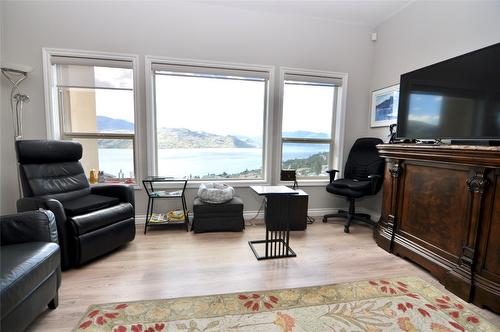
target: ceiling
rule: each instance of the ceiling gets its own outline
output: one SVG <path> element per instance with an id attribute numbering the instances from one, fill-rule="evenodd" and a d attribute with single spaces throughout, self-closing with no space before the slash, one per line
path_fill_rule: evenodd
<path id="1" fill-rule="evenodd" d="M 284 14 L 313 17 L 364 26 L 375 27 L 383 22 L 416 0 L 202 0 L 198 2 L 235 8 L 256 11 L 278 14 Z"/>

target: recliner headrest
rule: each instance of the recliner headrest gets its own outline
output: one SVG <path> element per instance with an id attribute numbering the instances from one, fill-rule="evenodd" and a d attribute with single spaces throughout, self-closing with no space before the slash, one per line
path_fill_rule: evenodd
<path id="1" fill-rule="evenodd" d="M 72 141 L 52 140 L 20 140 L 15 142 L 17 158 L 20 164 L 49 163 L 54 163 L 76 161 L 80 160 L 82 157 L 82 147 L 80 143 Z"/>

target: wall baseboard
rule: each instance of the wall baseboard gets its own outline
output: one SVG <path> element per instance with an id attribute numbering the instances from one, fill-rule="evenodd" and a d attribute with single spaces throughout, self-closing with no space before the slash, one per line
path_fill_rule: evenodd
<path id="1" fill-rule="evenodd" d="M 245 224 L 249 225 L 253 223 L 258 224 L 262 224 L 264 217 L 264 211 L 262 210 L 260 211 L 244 211 L 243 215 L 245 220 Z M 334 213 L 340 209 L 347 209 L 344 207 L 340 208 L 312 208 L 308 209 L 308 215 L 312 217 L 321 217 L 326 214 Z M 372 220 L 377 221 L 380 217 L 380 213 L 373 211 L 360 207 L 356 209 L 357 212 L 369 214 L 372 218 Z M 143 215 L 136 215 L 135 220 L 136 220 L 136 224 L 141 225 L 145 224 L 145 217 L 144 213 Z M 192 213 L 190 213 L 190 217 L 192 217 Z"/>

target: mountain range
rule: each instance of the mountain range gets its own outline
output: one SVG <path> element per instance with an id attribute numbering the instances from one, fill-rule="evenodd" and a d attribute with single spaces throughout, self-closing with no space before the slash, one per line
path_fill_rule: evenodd
<path id="1" fill-rule="evenodd" d="M 165 128 L 163 127 L 158 129 L 158 149 L 186 148 L 258 148 L 262 147 L 262 140 L 258 137 L 253 137 L 229 135 L 221 135 L 199 131 L 194 131 L 184 128 Z M 97 116 L 97 128 L 98 132 L 133 132 L 134 128 L 134 124 L 125 120 L 112 118 L 104 116 Z M 132 142 L 123 140 L 102 140 L 98 143 L 100 148 L 132 148 Z M 327 138 L 328 134 L 303 131 L 296 131 L 292 132 L 284 132 L 282 136 L 287 137 L 314 138 Z"/>
<path id="2" fill-rule="evenodd" d="M 116 119 L 104 116 L 96 116 L 97 128 L 98 132 L 134 132 L 134 124 L 125 120 L 120 119 Z"/>

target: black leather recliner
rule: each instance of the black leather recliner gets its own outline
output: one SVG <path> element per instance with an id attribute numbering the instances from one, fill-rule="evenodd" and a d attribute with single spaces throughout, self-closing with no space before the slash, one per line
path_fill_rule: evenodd
<path id="1" fill-rule="evenodd" d="M 330 182 L 326 188 L 327 192 L 346 197 L 349 203 L 349 211 L 340 210 L 336 213 L 332 214 L 328 214 L 323 217 L 323 222 L 327 222 L 328 218 L 340 217 L 347 219 L 344 228 L 344 232 L 349 233 L 350 224 L 353 219 L 362 221 L 369 224 L 374 225 L 375 223 L 368 214 L 356 213 L 355 208 L 355 200 L 364 196 L 373 195 L 379 191 L 382 185 L 385 162 L 379 155 L 376 145 L 384 142 L 378 138 L 360 138 L 355 141 L 350 151 L 344 171 L 344 178 L 340 179 L 334 179 L 338 170 L 329 170 Z"/>
<path id="2" fill-rule="evenodd" d="M 0 265 L 1 269 L 1 331 L 23 331 L 47 306 L 53 310 L 58 306 L 58 291 L 61 279 L 60 258 L 60 252 L 54 215 L 49 211 L 32 211 L 28 212 L 0 217 L 1 235 Z"/>
<path id="3" fill-rule="evenodd" d="M 98 185 L 90 187 L 81 164 L 82 150 L 81 144 L 71 141 L 31 140 L 16 141 L 16 149 L 24 198 L 18 200 L 17 205 L 18 211 L 34 210 L 41 208 L 52 211 L 56 218 L 57 228 L 61 250 L 61 263 L 63 269 L 80 265 L 121 246 L 135 238 L 134 195 L 132 187 L 125 185 Z"/>

